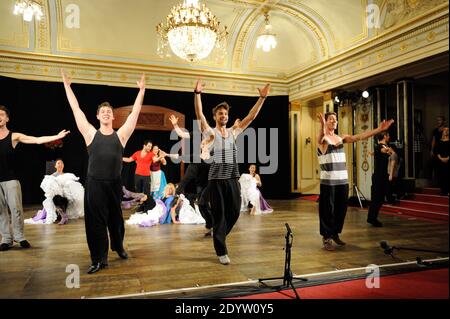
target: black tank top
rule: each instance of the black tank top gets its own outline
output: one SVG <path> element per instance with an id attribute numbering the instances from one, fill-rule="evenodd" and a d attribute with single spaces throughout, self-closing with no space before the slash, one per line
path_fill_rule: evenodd
<path id="1" fill-rule="evenodd" d="M 14 161 L 14 149 L 12 145 L 12 132 L 8 132 L 10 133 L 4 138 L 0 140 L 0 182 L 8 181 L 17 179 L 14 169 L 13 165 Z"/>
<path id="2" fill-rule="evenodd" d="M 104 135 L 99 131 L 97 131 L 91 144 L 87 147 L 89 158 L 87 176 L 95 179 L 106 180 L 115 180 L 121 177 L 123 151 L 123 147 L 117 134 L 115 131 L 109 135 Z"/>

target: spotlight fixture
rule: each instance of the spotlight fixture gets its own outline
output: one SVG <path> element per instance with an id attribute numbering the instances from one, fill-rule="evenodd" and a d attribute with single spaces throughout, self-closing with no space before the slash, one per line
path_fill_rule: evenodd
<path id="1" fill-rule="evenodd" d="M 369 92 L 366 90 L 365 89 L 362 93 L 362 97 L 364 98 L 368 98 L 369 96 Z"/>
<path id="2" fill-rule="evenodd" d="M 337 94 L 334 99 L 335 102 L 338 103 L 340 102 L 339 96 Z"/>

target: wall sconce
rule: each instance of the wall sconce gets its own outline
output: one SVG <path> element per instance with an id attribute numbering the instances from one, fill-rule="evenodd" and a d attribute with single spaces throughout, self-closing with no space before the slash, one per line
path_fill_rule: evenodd
<path id="1" fill-rule="evenodd" d="M 309 137 L 307 137 L 305 141 L 306 145 L 310 144 L 311 142 L 311 138 Z"/>

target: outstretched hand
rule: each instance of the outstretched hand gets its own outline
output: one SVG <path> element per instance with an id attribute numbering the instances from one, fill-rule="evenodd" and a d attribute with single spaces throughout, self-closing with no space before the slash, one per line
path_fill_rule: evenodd
<path id="1" fill-rule="evenodd" d="M 262 89 L 258 88 L 258 89 L 260 96 L 264 98 L 268 96 L 270 89 L 270 84 L 266 84 Z"/>
<path id="2" fill-rule="evenodd" d="M 385 120 L 383 120 L 380 124 L 379 128 L 381 131 L 385 131 L 389 129 L 389 128 L 394 122 L 394 120 L 392 119 L 387 121 Z"/>
<path id="3" fill-rule="evenodd" d="M 206 85 L 200 82 L 202 81 L 198 80 L 197 80 L 195 88 L 195 92 L 201 93 L 205 86 Z"/>
<path id="4" fill-rule="evenodd" d="M 146 89 L 145 88 L 145 74 L 142 74 L 141 78 L 138 82 L 137 80 L 137 85 L 140 90 Z"/>
<path id="5" fill-rule="evenodd" d="M 71 81 L 70 77 L 67 76 L 62 68 L 61 69 L 61 73 L 63 80 L 65 86 L 69 86 L 71 85 Z"/>
<path id="6" fill-rule="evenodd" d="M 324 115 L 322 113 L 318 113 L 317 116 L 317 117 L 319 120 L 323 128 L 324 126 L 325 128 L 326 121 Z"/>
<path id="7" fill-rule="evenodd" d="M 70 133 L 70 131 L 64 130 L 62 130 L 62 131 L 57 134 L 59 135 L 57 135 L 59 139 L 62 139 L 63 138 Z"/>
<path id="8" fill-rule="evenodd" d="M 172 115 L 169 116 L 169 119 L 173 126 L 177 125 L 178 123 L 178 117 L 177 117 L 172 114 Z"/>

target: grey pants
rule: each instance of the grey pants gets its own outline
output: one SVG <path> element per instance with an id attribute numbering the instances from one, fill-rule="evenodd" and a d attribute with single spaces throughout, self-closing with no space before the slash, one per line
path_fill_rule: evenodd
<path id="1" fill-rule="evenodd" d="M 22 203 L 22 199 L 21 186 L 19 180 L 9 180 L 11 181 L 0 182 L 0 225 L 1 243 L 11 244 L 15 241 L 18 242 L 25 240 L 24 233 L 24 221 Z M 10 223 L 12 227 L 12 236 L 10 229 Z M 9 211 L 12 214 L 10 219 Z"/>

